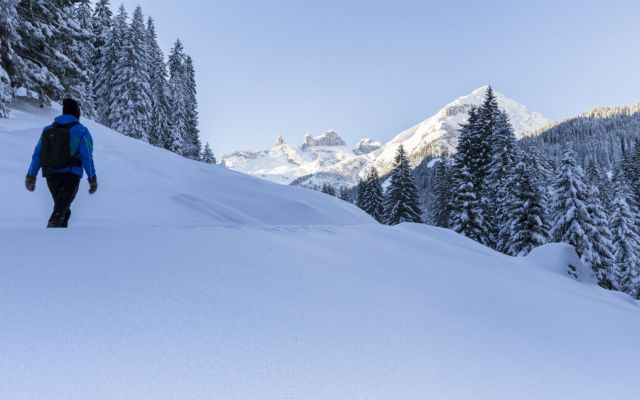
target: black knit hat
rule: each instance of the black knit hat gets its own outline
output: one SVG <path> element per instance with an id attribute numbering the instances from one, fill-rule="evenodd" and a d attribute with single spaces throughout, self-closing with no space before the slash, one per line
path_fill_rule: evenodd
<path id="1" fill-rule="evenodd" d="M 75 117 L 78 119 L 80 119 L 81 114 L 80 110 L 80 106 L 78 102 L 72 99 L 67 98 L 63 100 L 63 114 L 76 116 Z"/>

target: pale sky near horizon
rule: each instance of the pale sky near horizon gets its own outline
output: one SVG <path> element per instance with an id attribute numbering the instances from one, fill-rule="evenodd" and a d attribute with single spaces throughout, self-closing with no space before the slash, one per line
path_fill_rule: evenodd
<path id="1" fill-rule="evenodd" d="M 640 103 L 640 1 L 628 0 L 592 1 L 557 0 L 515 1 L 452 1 L 408 0 L 386 1 L 325 0 L 321 1 L 222 0 L 124 0 L 130 15 L 137 4 L 155 19 L 161 45 L 166 53 L 178 36 L 194 59 L 197 75 L 201 136 L 212 144 L 217 156 L 234 150 L 270 148 L 278 132 L 282 133 L 286 142 L 300 144 L 305 133 L 319 134 L 332 128 L 351 145 L 364 136 L 386 141 L 399 132 L 432 115 L 447 103 L 485 84 L 492 84 L 495 89 L 552 119 L 564 118 L 597 106 Z M 114 10 L 121 3 L 117 0 L 111 0 Z"/>

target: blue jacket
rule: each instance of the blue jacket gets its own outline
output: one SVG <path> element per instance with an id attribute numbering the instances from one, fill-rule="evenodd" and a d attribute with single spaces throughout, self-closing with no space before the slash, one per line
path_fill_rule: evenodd
<path id="1" fill-rule="evenodd" d="M 79 124 L 74 126 L 69 130 L 70 140 L 70 148 L 71 154 L 76 155 L 81 161 L 83 166 L 71 166 L 55 170 L 54 173 L 72 173 L 81 177 L 83 176 L 83 167 L 89 179 L 95 177 L 96 173 L 92 154 L 93 150 L 93 141 L 89 131 L 84 125 Z M 41 168 L 40 156 L 42 145 L 42 139 L 41 137 L 35 148 L 28 174 L 30 176 L 36 176 Z M 65 114 L 54 119 L 56 123 L 64 125 L 79 121 L 75 116 Z M 48 125 L 44 130 L 50 129 L 53 125 Z"/>

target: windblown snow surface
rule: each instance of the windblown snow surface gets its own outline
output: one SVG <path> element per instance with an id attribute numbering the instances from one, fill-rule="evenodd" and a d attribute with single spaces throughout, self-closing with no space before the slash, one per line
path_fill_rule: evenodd
<path id="1" fill-rule="evenodd" d="M 579 264 L 580 281 L 567 277 L 566 264 L 578 262 L 570 246 L 547 245 L 526 258 L 509 258 L 451 232 L 423 225 L 379 226 L 353 206 L 318 192 L 273 184 L 224 169 L 187 160 L 88 122 L 93 135 L 100 190 L 90 198 L 85 181 L 73 209 L 71 230 L 43 230 L 51 203 L 41 178 L 35 194 L 23 190 L 23 178 L 40 129 L 55 113 L 53 109 L 39 110 L 21 102 L 14 106 L 12 119 L 0 120 L 0 177 L 4 185 L 0 209 L 0 399 L 16 400 L 313 399 L 632 399 L 639 393 L 638 364 L 640 357 L 640 309 L 629 297 L 597 288 Z"/>

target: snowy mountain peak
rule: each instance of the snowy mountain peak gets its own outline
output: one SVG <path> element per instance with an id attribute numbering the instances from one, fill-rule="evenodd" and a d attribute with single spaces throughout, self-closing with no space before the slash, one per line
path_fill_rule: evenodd
<path id="1" fill-rule="evenodd" d="M 369 138 L 365 138 L 360 140 L 356 145 L 353 151 L 355 155 L 361 155 L 368 154 L 382 147 L 384 145 L 380 142 Z"/>
<path id="2" fill-rule="evenodd" d="M 284 144 L 284 140 L 281 134 L 278 134 L 275 141 L 274 147 L 276 147 Z"/>
<path id="3" fill-rule="evenodd" d="M 467 121 L 468 112 L 472 107 L 482 105 L 488 86 L 482 86 L 469 94 L 458 98 L 446 105 L 434 115 L 420 123 L 400 133 L 385 144 L 369 139 L 364 139 L 357 143 L 353 150 L 344 148 L 345 142 L 333 131 L 328 131 L 317 137 L 306 135 L 302 146 L 283 145 L 259 152 L 238 152 L 226 155 L 222 158 L 229 168 L 268 179 L 275 182 L 288 184 L 294 182 L 305 185 L 321 185 L 324 181 L 339 186 L 354 186 L 367 167 L 376 166 L 382 176 L 391 170 L 397 147 L 403 145 L 413 163 L 417 166 L 426 156 L 439 156 L 445 154 L 451 154 L 455 151 L 460 125 Z M 533 134 L 548 125 L 550 121 L 521 104 L 494 90 L 500 108 L 508 112 L 516 135 L 520 138 Z"/>
<path id="4" fill-rule="evenodd" d="M 305 135 L 304 142 L 301 148 L 305 149 L 310 147 L 331 146 L 345 146 L 346 144 L 342 138 L 333 130 L 329 130 L 317 137 L 313 137 L 309 134 Z"/>

